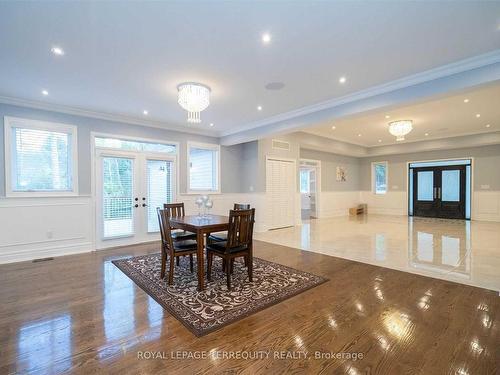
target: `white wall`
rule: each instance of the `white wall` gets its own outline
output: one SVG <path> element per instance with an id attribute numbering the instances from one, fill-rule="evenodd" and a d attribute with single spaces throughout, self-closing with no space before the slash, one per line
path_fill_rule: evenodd
<path id="1" fill-rule="evenodd" d="M 18 198 L 0 199 L 0 239 L 0 263 L 4 263 L 92 251 L 94 247 L 94 233 L 92 201 L 91 196 L 82 196 L 78 197 L 50 198 Z"/>

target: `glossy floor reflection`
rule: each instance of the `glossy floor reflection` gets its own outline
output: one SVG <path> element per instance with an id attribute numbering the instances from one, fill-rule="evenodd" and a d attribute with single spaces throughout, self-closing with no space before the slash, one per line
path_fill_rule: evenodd
<path id="1" fill-rule="evenodd" d="M 52 261 L 0 265 L 0 374 L 64 374 L 68 373 L 89 374 L 317 374 L 494 374 L 499 364 L 500 299 L 497 292 L 306 251 L 259 241 L 254 244 L 255 256 L 326 277 L 330 280 L 314 288 L 198 339 L 110 262 L 114 259 L 159 252 L 159 244 L 148 244 L 56 258 Z M 429 223 L 412 221 L 412 250 L 406 253 L 407 267 L 432 272 L 451 271 L 463 279 L 474 278 L 474 256 L 467 258 L 467 250 L 475 244 L 473 225 L 471 229 L 469 246 L 462 229 L 441 233 L 429 231 Z M 344 226 L 345 238 L 335 236 L 345 246 L 360 250 L 364 243 L 372 244 L 372 262 L 384 262 L 391 258 L 401 243 L 388 232 L 367 230 L 370 221 L 381 227 L 388 227 L 384 218 L 368 218 L 368 221 L 342 222 L 335 220 L 320 224 L 338 228 Z M 269 357 L 243 359 L 224 357 L 224 353 L 242 353 L 270 353 Z M 347 233 L 347 226 L 360 228 L 360 238 L 365 241 L 353 247 L 353 230 Z M 205 359 L 173 357 L 173 353 L 187 353 L 191 355 L 206 355 Z M 157 358 L 141 359 L 138 353 L 156 353 Z M 331 356 L 341 351 L 352 357 L 336 359 Z M 276 358 L 281 353 L 295 353 L 293 358 Z M 407 226 L 402 226 L 401 238 L 408 235 Z M 300 232 L 316 227 L 312 225 L 298 228 Z M 352 360 L 360 352 L 363 359 Z M 295 237 L 301 242 L 306 235 Z"/>
<path id="2" fill-rule="evenodd" d="M 302 249 L 389 268 L 500 291 L 500 223 L 439 219 L 381 215 L 369 215 L 354 217 L 341 217 L 304 221 L 301 226 L 270 231 L 256 234 L 257 239 L 268 242 Z"/>

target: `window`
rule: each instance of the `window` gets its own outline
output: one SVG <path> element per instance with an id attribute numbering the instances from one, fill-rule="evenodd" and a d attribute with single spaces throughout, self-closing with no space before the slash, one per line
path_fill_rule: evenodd
<path id="1" fill-rule="evenodd" d="M 188 143 L 187 151 L 189 172 L 188 175 L 188 190 L 193 193 L 208 192 L 219 192 L 219 162 L 220 149 L 219 145 L 202 144 L 194 143 Z"/>
<path id="2" fill-rule="evenodd" d="M 146 142 L 123 139 L 103 137 L 95 136 L 95 143 L 96 147 L 103 148 L 108 148 L 125 150 L 130 151 L 150 152 L 154 152 L 174 154 L 177 152 L 177 148 L 176 144 L 170 144 L 158 143 Z"/>
<path id="3" fill-rule="evenodd" d="M 300 192 L 303 194 L 309 194 L 310 192 L 310 171 L 306 169 L 301 169 L 300 172 Z"/>
<path id="4" fill-rule="evenodd" d="M 376 194 L 386 194 L 388 189 L 387 184 L 388 186 L 388 166 L 387 162 L 377 162 L 372 164 L 372 170 L 373 192 Z"/>
<path id="5" fill-rule="evenodd" d="M 9 117 L 5 117 L 5 121 L 6 181 L 6 190 L 7 196 L 44 196 L 73 195 L 77 194 L 77 131 L 75 126 Z"/>

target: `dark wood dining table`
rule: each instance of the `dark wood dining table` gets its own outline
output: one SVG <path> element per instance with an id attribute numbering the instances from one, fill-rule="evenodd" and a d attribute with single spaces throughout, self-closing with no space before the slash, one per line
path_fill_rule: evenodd
<path id="1" fill-rule="evenodd" d="M 227 231 L 229 226 L 229 217 L 218 215 L 207 215 L 203 217 L 196 215 L 187 215 L 185 216 L 176 216 L 170 218 L 170 224 L 172 228 L 185 230 L 191 232 L 196 233 L 197 237 L 197 266 L 198 290 L 203 290 L 205 285 L 204 280 L 205 275 L 204 264 L 204 236 L 214 232 Z"/>

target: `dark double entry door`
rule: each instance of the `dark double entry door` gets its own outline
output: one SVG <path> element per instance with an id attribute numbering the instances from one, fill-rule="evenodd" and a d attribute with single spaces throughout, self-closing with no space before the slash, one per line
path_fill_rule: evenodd
<path id="1" fill-rule="evenodd" d="M 413 168 L 413 215 L 418 216 L 459 219 L 465 219 L 466 189 L 466 172 L 465 165 L 456 165 L 452 166 L 428 167 Z"/>

